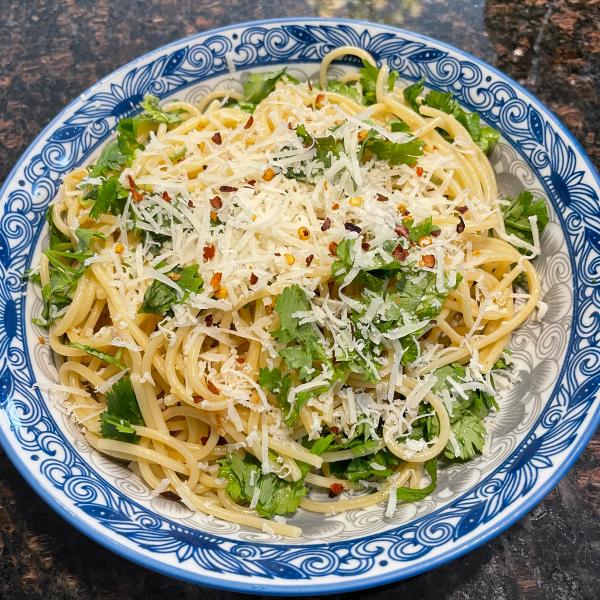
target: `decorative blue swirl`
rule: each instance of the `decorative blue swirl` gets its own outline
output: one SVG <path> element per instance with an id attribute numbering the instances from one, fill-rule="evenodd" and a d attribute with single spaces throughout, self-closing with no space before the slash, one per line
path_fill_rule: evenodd
<path id="1" fill-rule="evenodd" d="M 346 22 L 300 21 L 243 26 L 196 36 L 134 62 L 93 88 L 91 94 L 70 106 L 32 146 L 5 185 L 0 208 L 0 420 L 5 445 L 24 471 L 54 488 L 53 497 L 86 520 L 92 529 L 105 528 L 107 535 L 127 542 L 134 556 L 159 569 L 162 562 L 174 560 L 181 568 L 170 571 L 184 578 L 199 573 L 216 585 L 226 585 L 210 576 L 235 575 L 251 582 L 274 582 L 272 589 L 283 590 L 290 582 L 311 581 L 334 576 L 338 580 L 356 578 L 376 568 L 383 574 L 377 583 L 406 574 L 416 565 L 425 570 L 428 555 L 444 544 L 452 551 L 470 544 L 476 530 L 481 539 L 511 513 L 513 505 L 527 507 L 550 473 L 558 471 L 592 428 L 590 417 L 598 406 L 600 360 L 597 274 L 600 266 L 600 221 L 599 186 L 579 149 L 544 108 L 536 107 L 510 81 L 477 60 L 421 37 L 373 25 Z M 33 387 L 35 379 L 25 332 L 25 300 L 19 283 L 43 226 L 46 207 L 56 193 L 63 174 L 79 164 L 112 132 L 118 119 L 133 113 L 146 92 L 164 96 L 227 72 L 229 62 L 241 71 L 262 65 L 318 62 L 330 49 L 343 45 L 359 45 L 409 78 L 426 77 L 428 85 L 453 92 L 469 108 L 477 111 L 508 138 L 545 186 L 563 230 L 572 262 L 575 297 L 572 319 L 574 326 L 566 361 L 545 407 L 523 442 L 490 476 L 441 508 L 387 532 L 358 539 L 290 546 L 257 542 L 238 542 L 177 524 L 132 501 L 99 475 L 76 451 L 57 426 L 42 395 Z M 251 591 L 250 584 L 228 585 Z"/>

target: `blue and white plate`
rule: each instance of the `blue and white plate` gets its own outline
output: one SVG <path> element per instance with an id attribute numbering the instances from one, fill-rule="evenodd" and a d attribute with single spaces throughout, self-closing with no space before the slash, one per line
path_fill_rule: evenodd
<path id="1" fill-rule="evenodd" d="M 509 78 L 470 55 L 428 38 L 386 26 L 354 21 L 310 19 L 286 19 L 245 24 L 199 34 L 151 52 L 100 81 L 62 111 L 27 150 L 0 191 L 0 438 L 7 454 L 36 491 L 69 522 L 106 547 L 151 569 L 196 583 L 252 593 L 301 595 L 355 590 L 409 577 L 458 557 L 501 532 L 531 509 L 560 479 L 585 446 L 600 419 L 598 390 L 600 383 L 600 289 L 597 282 L 600 265 L 600 179 L 585 154 L 564 126 L 535 98 Z M 41 309 L 38 291 L 21 283 L 24 270 L 37 263 L 46 235 L 44 215 L 66 172 L 86 162 L 110 134 L 119 118 L 131 114 L 146 93 L 193 100 L 221 85 L 238 86 L 249 71 L 287 67 L 294 76 L 313 76 L 324 53 L 343 44 L 361 46 L 411 81 L 425 76 L 428 86 L 453 93 L 466 106 L 502 132 L 503 139 L 491 158 L 502 193 L 513 195 L 525 187 L 551 199 L 553 217 L 542 238 L 542 255 L 537 261 L 548 311 L 542 323 L 530 322 L 515 335 L 511 347 L 522 371 L 521 380 L 507 396 L 494 422 L 488 455 L 467 464 L 453 466 L 442 474 L 436 493 L 421 503 L 401 506 L 392 520 L 384 517 L 381 506 L 331 517 L 300 512 L 291 522 L 303 526 L 304 538 L 290 541 L 197 515 L 178 503 L 151 495 L 147 487 L 123 466 L 91 450 L 56 398 L 48 398 L 47 383 L 57 377 L 49 346 L 41 345 L 30 317 Z M 339 71 L 354 67 L 348 64 L 333 67 Z"/>

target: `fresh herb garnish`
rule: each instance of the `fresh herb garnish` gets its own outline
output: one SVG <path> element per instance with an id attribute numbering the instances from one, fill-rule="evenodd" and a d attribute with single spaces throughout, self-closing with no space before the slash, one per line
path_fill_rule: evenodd
<path id="1" fill-rule="evenodd" d="M 138 443 L 139 437 L 131 425 L 144 425 L 145 423 L 139 407 L 131 381 L 129 377 L 123 377 L 113 385 L 106 395 L 107 410 L 100 415 L 102 437 L 132 443 Z"/>
<path id="2" fill-rule="evenodd" d="M 507 234 L 512 234 L 529 244 L 533 244 L 533 237 L 531 225 L 529 217 L 534 215 L 537 219 L 537 225 L 540 235 L 549 221 L 547 206 L 545 200 L 541 198 L 534 200 L 533 195 L 528 191 L 522 191 L 516 198 L 510 199 L 510 203 L 506 206 L 502 206 L 502 211 Z"/>
<path id="3" fill-rule="evenodd" d="M 376 83 L 379 73 L 379 68 L 364 60 L 362 60 L 363 66 L 360 70 L 360 83 L 362 87 L 364 102 L 367 106 L 376 103 Z M 396 81 L 398 77 L 398 73 L 392 70 L 389 74 L 387 83 L 389 92 L 393 90 Z"/>
<path id="4" fill-rule="evenodd" d="M 415 138 L 406 142 L 398 143 L 384 138 L 378 135 L 373 135 L 366 138 L 361 147 L 361 158 L 364 162 L 373 156 L 380 160 L 384 160 L 393 165 L 405 164 L 412 167 L 417 163 L 418 158 L 423 155 L 424 142 L 418 138 Z"/>
<path id="5" fill-rule="evenodd" d="M 153 95 L 146 95 L 140 104 L 140 105 L 144 110 L 139 118 L 155 123 L 178 124 L 182 121 L 181 115 L 182 111 L 178 109 L 173 111 L 164 111 L 159 105 L 159 98 Z"/>
<path id="6" fill-rule="evenodd" d="M 500 136 L 499 132 L 491 127 L 481 125 L 479 114 L 466 112 L 449 92 L 441 92 L 433 90 L 427 93 L 422 103 L 427 106 L 437 109 L 453 116 L 464 126 L 475 143 L 488 155 L 492 152 Z M 417 112 L 419 112 L 419 107 L 418 98 L 424 90 L 424 79 L 422 79 L 404 89 L 404 97 L 407 103 Z M 448 133 L 441 131 L 445 136 L 448 137 Z"/>
<path id="7" fill-rule="evenodd" d="M 202 288 L 203 284 L 203 280 L 198 271 L 198 265 L 193 265 L 183 268 L 177 267 L 168 273 L 175 275 L 174 280 L 176 284 L 180 289 L 180 293 L 173 287 L 168 285 L 161 281 L 155 280 L 146 291 L 138 313 L 148 313 L 162 315 L 171 314 L 173 304 L 184 302 L 188 298 L 190 293 L 198 293 Z"/>
<path id="8" fill-rule="evenodd" d="M 486 440 L 486 429 L 483 420 L 491 410 L 497 410 L 498 406 L 493 395 L 481 389 L 464 391 L 464 396 L 457 397 L 454 401 L 452 407 L 452 413 L 450 417 L 451 429 L 456 442 L 457 448 L 449 441 L 444 452 L 447 459 L 468 460 L 481 453 Z M 452 364 L 438 369 L 435 373 L 437 382 L 432 391 L 438 393 L 447 388 L 451 395 L 455 395 L 453 388 L 448 382 L 448 378 L 452 378 L 458 386 L 466 379 L 466 369 L 462 365 Z"/>
<path id="9" fill-rule="evenodd" d="M 78 239 L 78 250 L 81 252 L 86 252 L 90 250 L 91 245 L 95 239 L 105 239 L 106 237 L 103 233 L 93 230 L 82 228 L 76 228 L 76 235 Z"/>
<path id="10" fill-rule="evenodd" d="M 397 488 L 396 493 L 398 501 L 413 502 L 422 500 L 434 491 L 437 484 L 437 458 L 434 458 L 424 463 L 424 468 L 431 478 L 431 482 L 426 487 L 419 489 L 415 489 L 407 487 L 406 486 Z"/>
<path id="11" fill-rule="evenodd" d="M 116 366 L 121 369 L 123 369 L 126 367 L 120 362 L 121 356 L 121 350 L 118 351 L 116 355 L 112 355 L 87 345 L 82 344 L 77 342 L 74 342 L 69 345 L 74 347 L 100 359 L 108 363 Z"/>
<path id="12" fill-rule="evenodd" d="M 344 83 L 332 80 L 327 82 L 327 91 L 333 92 L 345 96 L 358 103 L 362 104 L 364 100 L 361 90 L 354 84 L 348 83 Z"/>
<path id="13" fill-rule="evenodd" d="M 301 500 L 307 493 L 307 489 L 303 479 L 295 482 L 289 482 L 282 479 L 273 473 L 263 474 L 259 462 L 250 455 L 246 454 L 243 459 L 238 454 L 233 454 L 228 457 L 219 461 L 221 465 L 218 474 L 219 478 L 227 479 L 226 492 L 233 501 L 239 504 L 247 506 L 251 503 L 255 492 L 255 488 L 259 489 L 258 500 L 254 509 L 260 516 L 269 518 L 275 515 L 285 515 L 294 513 L 298 508 Z"/>

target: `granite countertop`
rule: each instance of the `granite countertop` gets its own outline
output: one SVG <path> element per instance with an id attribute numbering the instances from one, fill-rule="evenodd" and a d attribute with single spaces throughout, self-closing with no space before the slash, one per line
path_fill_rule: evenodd
<path id="1" fill-rule="evenodd" d="M 25 2 L 0 0 L 0 182 L 41 128 L 70 101 L 99 78 L 146 51 L 194 32 L 241 21 L 271 17 L 311 15 L 360 18 L 399 26 L 447 41 L 488 61 L 522 83 L 550 107 L 579 139 L 598 168 L 600 164 L 600 2 L 596 0 L 522 0 L 517 2 L 492 0 L 281 0 L 272 4 L 261 0 L 161 0 L 78 0 Z M 572 599 L 600 597 L 600 436 L 598 432 L 564 480 L 531 513 L 499 537 L 446 566 L 404 582 L 352 595 L 356 598 L 483 599 Z M 0 599 L 59 598 L 78 600 L 124 598 L 243 598 L 236 594 L 201 589 L 140 568 L 101 548 L 63 521 L 32 491 L 0 450 Z"/>

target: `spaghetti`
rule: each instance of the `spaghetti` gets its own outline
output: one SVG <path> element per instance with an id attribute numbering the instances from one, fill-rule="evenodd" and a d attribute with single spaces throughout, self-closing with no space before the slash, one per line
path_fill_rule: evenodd
<path id="1" fill-rule="evenodd" d="M 466 460 L 481 452 L 486 435 L 484 417 L 497 406 L 494 399 L 512 332 L 530 316 L 540 299 L 540 283 L 530 261 L 538 252 L 543 217 L 525 213 L 526 228 L 509 224 L 487 155 L 498 135 L 446 95 L 430 91 L 424 98 L 420 82 L 401 91 L 394 74 L 361 49 L 345 47 L 330 52 L 321 63 L 319 89 L 284 72 L 251 74 L 241 92 L 214 92 L 198 105 L 174 101 L 161 108 L 154 98 L 146 98 L 142 115 L 121 120 L 117 140 L 106 147 L 94 165 L 69 173 L 49 214 L 51 240 L 39 267 L 45 309 L 39 323 L 49 329 L 49 343 L 59 359 L 59 385 L 92 447 L 126 463 L 157 493 L 175 495 L 192 510 L 285 536 L 300 536 L 300 529 L 284 520 L 298 508 L 328 514 L 385 503 L 385 516 L 393 516 L 397 501 L 419 500 L 435 488 L 437 461 Z M 364 62 L 361 70 L 336 81 L 327 81 L 329 63 L 348 54 Z"/>

